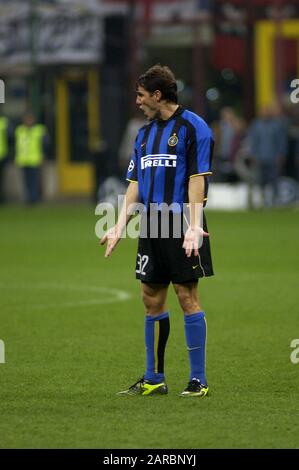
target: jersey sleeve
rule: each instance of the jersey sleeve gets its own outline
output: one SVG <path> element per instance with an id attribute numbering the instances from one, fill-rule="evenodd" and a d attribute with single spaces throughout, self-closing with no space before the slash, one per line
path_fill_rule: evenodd
<path id="1" fill-rule="evenodd" d="M 188 169 L 187 171 L 188 177 L 191 177 L 199 175 L 212 175 L 211 167 L 213 150 L 214 142 L 212 132 L 210 128 L 205 124 L 201 124 L 197 126 L 193 126 L 192 130 L 190 133 L 189 140 L 187 146 L 187 157 Z"/>

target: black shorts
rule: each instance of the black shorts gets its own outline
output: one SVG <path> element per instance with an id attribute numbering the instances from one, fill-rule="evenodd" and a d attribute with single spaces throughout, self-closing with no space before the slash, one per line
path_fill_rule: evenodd
<path id="1" fill-rule="evenodd" d="M 183 248 L 184 237 L 183 232 L 179 238 L 174 238 L 170 232 L 170 238 L 153 238 L 149 237 L 143 238 L 139 238 L 137 258 L 136 261 L 136 278 L 146 283 L 155 283 L 162 284 L 192 282 L 196 282 L 198 278 L 214 275 L 212 263 L 209 237 L 203 237 L 203 243 L 199 251 L 199 257 L 192 254 L 190 258 L 187 257 Z M 203 218 L 203 228 L 207 232 L 207 226 L 205 216 Z"/>

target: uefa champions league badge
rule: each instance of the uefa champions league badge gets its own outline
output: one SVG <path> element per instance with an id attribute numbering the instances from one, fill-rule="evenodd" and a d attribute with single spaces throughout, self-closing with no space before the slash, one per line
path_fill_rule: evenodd
<path id="1" fill-rule="evenodd" d="M 174 133 L 168 140 L 168 145 L 171 146 L 176 146 L 178 142 L 178 138 L 176 134 Z"/>
<path id="2" fill-rule="evenodd" d="M 133 160 L 132 158 L 129 164 L 128 171 L 129 172 L 130 172 L 134 169 L 135 165 Z"/>

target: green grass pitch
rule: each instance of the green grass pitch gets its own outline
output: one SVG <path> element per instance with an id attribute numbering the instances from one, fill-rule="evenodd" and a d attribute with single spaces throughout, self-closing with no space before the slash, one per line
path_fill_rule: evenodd
<path id="1" fill-rule="evenodd" d="M 134 277 L 136 240 L 123 240 L 110 259 L 105 260 L 94 231 L 97 218 L 91 205 L 39 206 L 31 209 L 11 206 L 0 208 L 0 337 L 5 343 L 5 363 L 0 364 L 0 448 L 191 448 L 298 448 L 299 364 L 293 364 L 290 359 L 292 339 L 299 338 L 299 249 L 299 212 L 295 209 L 234 213 L 207 212 L 214 262 L 215 276 L 200 282 L 199 289 L 208 324 L 207 375 L 211 393 L 207 399 L 184 399 L 177 396 L 187 384 L 189 371 L 184 336 L 183 317 L 172 291 L 169 297 L 169 309 L 171 313 L 171 333 L 166 353 L 166 375 L 170 395 L 162 397 L 117 397 L 116 392 L 133 383 L 144 372 L 143 312 L 138 283 Z"/>

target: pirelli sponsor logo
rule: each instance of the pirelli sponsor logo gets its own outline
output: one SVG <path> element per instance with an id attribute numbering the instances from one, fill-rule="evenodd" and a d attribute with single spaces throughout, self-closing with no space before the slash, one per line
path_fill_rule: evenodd
<path id="1" fill-rule="evenodd" d="M 176 167 L 177 160 L 177 156 L 176 155 L 166 154 L 150 154 L 152 155 L 147 155 L 141 158 L 141 169 L 144 169 L 150 167 Z"/>

